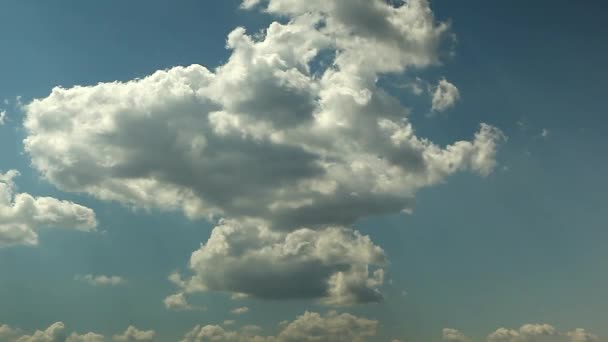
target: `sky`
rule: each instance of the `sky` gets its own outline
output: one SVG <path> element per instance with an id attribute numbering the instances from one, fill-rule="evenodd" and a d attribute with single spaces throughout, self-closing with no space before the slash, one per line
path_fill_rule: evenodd
<path id="1" fill-rule="evenodd" d="M 608 171 L 605 98 L 608 52 L 603 14 L 608 6 L 600 1 L 490 1 L 273 0 L 177 1 L 145 0 L 55 1 L 3 0 L 0 11 L 0 342 L 199 341 L 608 342 L 608 284 L 605 213 Z"/>

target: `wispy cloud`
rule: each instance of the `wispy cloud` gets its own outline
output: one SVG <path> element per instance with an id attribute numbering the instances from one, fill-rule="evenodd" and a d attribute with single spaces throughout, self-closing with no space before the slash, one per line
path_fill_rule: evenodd
<path id="1" fill-rule="evenodd" d="M 126 284 L 126 280 L 122 277 L 118 276 L 96 275 L 89 274 L 85 275 L 79 275 L 75 276 L 75 280 L 83 282 L 93 286 L 117 286 Z"/>

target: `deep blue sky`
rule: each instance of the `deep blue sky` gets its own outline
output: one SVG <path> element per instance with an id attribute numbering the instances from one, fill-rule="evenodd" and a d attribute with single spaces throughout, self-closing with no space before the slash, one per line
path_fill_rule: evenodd
<path id="1" fill-rule="evenodd" d="M 385 287 L 390 300 L 378 305 L 356 307 L 346 311 L 381 320 L 381 338 L 397 337 L 420 341 L 437 340 L 442 327 L 456 327 L 477 338 L 500 326 L 516 327 L 529 322 L 548 322 L 565 330 L 581 326 L 607 337 L 605 314 L 608 310 L 607 232 L 605 213 L 608 184 L 606 85 L 608 50 L 605 16 L 607 5 L 601 1 L 462 1 L 434 0 L 432 5 L 438 20 L 449 20 L 458 41 L 454 56 L 444 60 L 444 65 L 421 73 L 429 81 L 444 76 L 458 86 L 463 100 L 449 114 L 428 118 L 422 106 L 415 106 L 412 118 L 420 134 L 440 143 L 471 137 L 480 121 L 498 126 L 510 137 L 499 153 L 500 168 L 488 178 L 458 174 L 445 184 L 420 192 L 414 215 L 366 219 L 356 225 L 387 251 L 390 258 L 392 284 Z M 205 312 L 174 313 L 164 310 L 161 300 L 174 289 L 166 279 L 171 271 L 183 268 L 191 252 L 207 239 L 211 226 L 204 221 L 190 222 L 179 214 L 135 212 L 114 203 L 103 203 L 83 195 L 63 194 L 37 176 L 22 148 L 21 114 L 14 106 L 17 95 L 25 102 L 48 94 L 53 86 L 89 85 L 104 81 L 131 80 L 171 66 L 198 63 L 212 68 L 226 61 L 225 36 L 238 25 L 253 32 L 268 24 L 270 16 L 238 10 L 238 1 L 160 0 L 47 1 L 7 0 L 0 2 L 0 99 L 8 99 L 9 123 L 0 127 L 0 170 L 19 169 L 23 175 L 17 179 L 20 191 L 75 200 L 96 210 L 104 234 L 84 234 L 60 231 L 41 235 L 41 246 L 0 249 L 0 322 L 30 330 L 61 320 L 75 330 L 109 333 L 122 330 L 129 324 L 156 329 L 166 340 L 179 336 L 196 324 L 220 322 L 231 317 L 229 310 L 237 306 L 226 295 L 206 294 L 195 297 L 195 302 L 208 306 Z M 245 302 L 254 312 L 240 323 L 270 327 L 307 309 L 326 310 L 306 302 L 266 302 L 253 300 Z M 130 282 L 124 287 L 98 289 L 86 287 L 72 279 L 76 274 L 124 274 Z M 548 129 L 549 136 L 541 137 L 542 129 Z"/>

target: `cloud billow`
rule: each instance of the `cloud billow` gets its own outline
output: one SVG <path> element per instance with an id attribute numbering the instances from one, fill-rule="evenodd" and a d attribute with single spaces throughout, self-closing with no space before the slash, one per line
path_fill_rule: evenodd
<path id="1" fill-rule="evenodd" d="M 68 201 L 64 201 L 50 197 L 35 197 L 27 193 L 17 193 L 14 180 L 20 173 L 15 170 L 11 170 L 5 173 L 0 173 L 0 248 L 5 247 L 19 245 L 33 246 L 38 244 L 38 229 L 45 227 L 51 227 L 76 230 L 87 232 L 94 231 L 97 226 L 96 216 L 92 209 Z"/>
<path id="2" fill-rule="evenodd" d="M 50 95 L 25 105 L 26 150 L 35 168 L 61 190 L 87 193 L 103 200 L 116 200 L 133 207 L 183 211 L 190 218 L 227 219 L 217 225 L 209 241 L 192 255 L 185 291 L 209 290 L 238 293 L 263 298 L 312 298 L 335 305 L 378 301 L 385 263 L 381 249 L 348 228 L 362 217 L 412 210 L 417 190 L 440 183 L 453 173 L 468 170 L 487 176 L 496 165 L 496 147 L 504 137 L 499 129 L 483 123 L 471 141 L 458 141 L 443 147 L 417 135 L 408 118 L 409 109 L 377 85 L 377 79 L 382 74 L 399 73 L 438 64 L 438 50 L 450 27 L 435 20 L 426 0 L 411 0 L 397 7 L 382 1 L 355 0 L 309 1 L 272 0 L 268 2 L 246 1 L 242 7 L 266 6 L 268 13 L 288 18 L 286 23 L 273 22 L 262 37 L 249 36 L 242 27 L 231 31 L 226 42 L 232 54 L 226 63 L 211 71 L 200 65 L 170 68 L 133 81 L 53 89 Z M 330 259 L 318 246 L 328 239 L 354 252 Z M 319 55 L 334 55 L 333 62 L 323 68 L 314 63 Z M 212 248 L 220 237 L 225 239 L 219 249 Z M 224 271 L 210 272 L 211 263 Z M 294 283 L 294 287 L 280 286 L 285 281 Z M 267 267 L 254 267 L 256 261 Z"/>

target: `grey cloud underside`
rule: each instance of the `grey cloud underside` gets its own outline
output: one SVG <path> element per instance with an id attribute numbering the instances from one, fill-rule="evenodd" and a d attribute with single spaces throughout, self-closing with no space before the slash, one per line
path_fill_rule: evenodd
<path id="1" fill-rule="evenodd" d="M 382 298 L 378 288 L 382 283 L 384 274 L 381 268 L 387 262 L 383 250 L 372 243 L 370 239 L 350 229 L 339 227 L 333 227 L 318 231 L 307 229 L 300 229 L 290 233 L 276 232 L 254 225 L 243 225 L 235 221 L 223 221 L 221 225 L 214 229 L 208 242 L 192 254 L 190 262 L 190 270 L 193 274 L 192 278 L 176 282 L 187 292 L 196 292 L 202 290 L 227 291 L 268 299 L 306 298 L 311 299 L 321 298 L 322 302 L 336 305 L 375 302 Z"/>
<path id="2" fill-rule="evenodd" d="M 269 13 L 289 18 L 286 23 L 272 23 L 261 37 L 250 37 L 241 27 L 228 34 L 229 61 L 212 71 L 200 65 L 170 68 L 130 82 L 101 83 L 93 86 L 54 89 L 50 95 L 25 105 L 26 150 L 34 167 L 61 190 L 87 193 L 104 200 L 116 200 L 133 207 L 183 211 L 188 217 L 228 218 L 247 230 L 274 231 L 282 235 L 309 230 L 321 237 L 332 233 L 328 229 L 345 229 L 362 217 L 412 210 L 417 190 L 440 183 L 453 173 L 468 170 L 487 176 L 496 165 L 496 149 L 503 136 L 499 130 L 484 123 L 471 141 L 459 141 L 444 147 L 418 136 L 408 119 L 409 109 L 376 84 L 381 74 L 409 72 L 438 63 L 438 49 L 448 30 L 448 25 L 436 22 L 426 0 L 412 0 L 397 7 L 382 1 L 306 1 L 274 0 L 267 2 L 249 1 L 242 6 L 265 5 Z M 375 283 L 356 259 L 321 265 L 297 261 L 297 267 L 274 260 L 271 275 L 245 272 L 240 276 L 205 277 L 205 288 L 262 297 L 294 298 L 311 297 L 333 303 L 354 302 L 375 296 L 377 285 L 352 286 L 352 279 L 327 299 L 327 290 L 337 287 L 326 282 L 357 269 L 364 282 Z M 241 282 L 259 283 L 257 288 L 244 288 Z M 293 282 L 293 291 L 276 283 Z M 237 261 L 225 267 L 238 267 Z M 330 63 L 318 63 L 321 57 Z"/>

